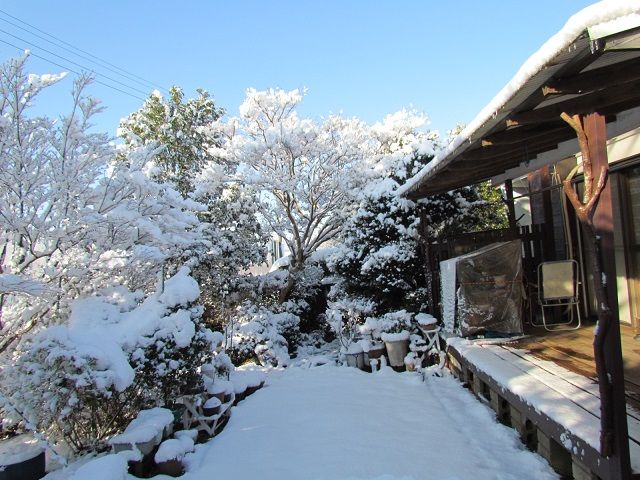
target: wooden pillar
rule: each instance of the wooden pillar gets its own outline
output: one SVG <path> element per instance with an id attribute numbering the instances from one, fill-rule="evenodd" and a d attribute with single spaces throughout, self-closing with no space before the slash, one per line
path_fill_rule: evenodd
<path id="1" fill-rule="evenodd" d="M 610 463 L 611 467 L 610 478 L 623 479 L 631 478 L 627 423 L 623 365 L 620 335 L 613 233 L 613 220 L 612 197 L 610 181 L 608 181 L 602 193 L 593 217 L 593 223 L 600 240 L 603 271 L 607 279 L 606 289 L 609 305 L 613 313 L 614 319 L 605 341 L 605 354 L 607 373 L 612 380 L 612 397 L 614 417 L 615 439 L 614 454 Z M 608 166 L 608 161 L 606 144 L 607 140 L 605 118 L 601 114 L 594 113 L 584 116 L 584 130 L 588 138 L 594 174 L 599 177 L 602 168 Z"/>
<path id="2" fill-rule="evenodd" d="M 508 178 L 505 182 L 506 203 L 507 209 L 508 222 L 510 228 L 515 229 L 517 225 L 515 214 L 515 209 L 513 191 L 512 180 Z"/>
<path id="3" fill-rule="evenodd" d="M 532 221 L 533 225 L 543 225 L 543 235 L 542 239 L 543 255 L 542 261 L 556 260 L 555 247 L 555 239 L 550 187 L 551 187 L 551 174 L 549 165 L 528 174 L 529 189 L 531 194 L 530 198 Z"/>

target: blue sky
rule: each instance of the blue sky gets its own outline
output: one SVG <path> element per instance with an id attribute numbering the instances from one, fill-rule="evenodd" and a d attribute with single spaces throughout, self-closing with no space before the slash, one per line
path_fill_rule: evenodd
<path id="1" fill-rule="evenodd" d="M 468 123 L 515 73 L 521 64 L 567 21 L 571 15 L 593 2 L 574 0 L 496 1 L 377 0 L 269 1 L 195 1 L 135 0 L 99 1 L 2 0 L 0 10 L 160 86 L 181 85 L 190 97 L 198 86 L 207 89 L 230 114 L 235 114 L 247 88 L 309 88 L 300 112 L 313 118 L 335 113 L 359 117 L 371 123 L 400 108 L 412 106 L 431 117 L 431 128 L 444 132 L 459 122 Z M 0 12 L 0 56 L 4 60 L 20 52 L 2 41 L 22 47 L 74 69 L 80 68 L 41 50 L 40 46 L 89 68 L 93 68 L 147 93 L 150 89 L 78 58 L 6 22 L 26 26 Z M 140 107 L 141 100 L 96 84 L 90 93 L 102 100 L 107 109 L 97 120 L 97 127 L 113 134 L 120 118 Z M 58 87 L 42 96 L 38 108 L 53 115 L 64 112 L 72 80 L 66 78 Z M 30 70 L 40 73 L 64 70 L 33 57 Z"/>

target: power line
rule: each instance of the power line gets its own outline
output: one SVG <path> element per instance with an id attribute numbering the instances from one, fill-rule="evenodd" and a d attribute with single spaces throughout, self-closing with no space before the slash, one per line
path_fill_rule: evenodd
<path id="1" fill-rule="evenodd" d="M 31 29 L 41 33 L 47 37 L 55 40 L 55 42 L 33 32 L 4 18 L 0 18 L 3 21 L 30 34 L 35 36 L 64 50 L 119 75 L 123 76 L 141 85 L 160 89 L 169 92 L 167 88 L 160 86 L 153 82 L 120 67 L 89 52 L 79 48 L 66 41 L 43 30 L 0 9 L 0 13 L 22 24 L 27 26 Z"/>
<path id="2" fill-rule="evenodd" d="M 24 39 L 4 30 L 0 29 L 0 33 L 4 33 L 4 34 L 26 43 L 66 62 L 68 62 L 84 70 L 88 70 L 109 80 L 110 81 L 137 92 L 142 94 L 146 96 L 149 93 L 144 91 L 125 83 L 111 77 L 102 73 L 96 71 L 74 61 L 62 56 L 57 54 L 38 45 L 34 43 Z"/>
<path id="3" fill-rule="evenodd" d="M 94 78 L 94 81 L 99 84 L 124 94 L 142 101 L 145 101 L 145 98 L 140 97 L 131 93 L 109 84 L 103 82 L 99 80 Z M 39 55 L 33 52 L 30 52 L 30 56 L 31 55 L 59 67 L 69 71 L 77 75 L 81 75 L 81 73 L 72 69 L 67 66 L 58 63 L 52 60 Z M 0 43 L 1 42 L 14 48 L 20 51 L 25 51 L 25 49 L 7 41 L 0 39 Z"/>

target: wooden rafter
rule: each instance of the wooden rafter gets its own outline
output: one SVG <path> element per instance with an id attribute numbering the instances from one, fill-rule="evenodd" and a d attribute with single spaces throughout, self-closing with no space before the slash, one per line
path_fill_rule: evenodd
<path id="1" fill-rule="evenodd" d="M 511 127 L 521 125 L 530 125 L 552 121 L 556 121 L 559 116 L 564 112 L 570 115 L 584 114 L 622 103 L 640 104 L 640 95 L 637 94 L 640 90 L 640 82 L 632 82 L 630 83 L 578 96 L 543 107 L 519 113 L 512 114 L 506 122 L 507 127 Z"/>
<path id="2" fill-rule="evenodd" d="M 542 89 L 543 95 L 568 94 L 575 94 L 608 88 L 639 80 L 640 80 L 640 58 L 636 58 L 624 62 L 618 63 L 580 73 L 578 74 L 556 79 L 546 85 Z"/>
<path id="3" fill-rule="evenodd" d="M 529 141 L 547 137 L 549 135 L 554 135 L 560 132 L 564 132 L 569 134 L 573 134 L 572 130 L 563 123 L 559 122 L 558 123 L 550 124 L 516 127 L 511 128 L 493 133 L 487 136 L 482 139 L 482 146 L 496 146 L 517 144 L 524 141 Z"/>

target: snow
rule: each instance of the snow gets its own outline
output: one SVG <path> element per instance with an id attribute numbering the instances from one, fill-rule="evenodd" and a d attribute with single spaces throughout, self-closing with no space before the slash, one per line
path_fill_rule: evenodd
<path id="1" fill-rule="evenodd" d="M 127 465 L 128 456 L 123 453 L 105 455 L 94 459 L 80 466 L 70 478 L 70 480 L 126 480 L 130 478 L 136 478 L 128 475 L 128 463 Z"/>
<path id="2" fill-rule="evenodd" d="M 437 323 L 437 319 L 431 315 L 426 313 L 419 313 L 415 315 L 415 319 L 418 324 L 422 326 L 428 326 L 433 325 Z"/>
<path id="3" fill-rule="evenodd" d="M 109 440 L 109 444 L 136 444 L 148 442 L 157 437 L 161 437 L 165 429 L 173 423 L 174 419 L 172 412 L 168 409 L 156 407 L 151 409 L 140 411 L 137 417 L 130 423 L 122 434 L 117 435 Z"/>
<path id="4" fill-rule="evenodd" d="M 0 294 L 11 294 L 22 293 L 33 296 L 39 296 L 45 294 L 50 288 L 40 282 L 14 274 L 6 274 L 0 273 Z"/>
<path id="5" fill-rule="evenodd" d="M 206 408 L 214 408 L 219 407 L 223 404 L 222 403 L 217 397 L 211 397 L 204 403 L 203 407 Z"/>
<path id="6" fill-rule="evenodd" d="M 165 282 L 164 290 L 160 296 L 160 301 L 168 307 L 171 308 L 176 306 L 193 302 L 200 296 L 200 290 L 197 282 L 189 275 L 190 271 L 187 267 L 182 267 L 177 274 L 172 277 Z"/>
<path id="7" fill-rule="evenodd" d="M 549 479 L 557 478 L 543 458 L 524 449 L 513 430 L 496 423 L 493 413 L 451 377 L 430 377 L 424 382 L 419 374 L 397 374 L 386 368 L 376 374 L 368 374 L 349 367 L 322 366 L 313 368 L 291 368 L 270 373 L 269 387 L 261 390 L 234 409 L 234 413 L 224 431 L 209 443 L 196 447 L 196 452 L 185 459 L 188 471 L 182 478 L 186 480 L 208 480 L 213 473 L 220 478 L 260 478 L 264 480 L 277 480 L 297 478 L 338 479 L 423 479 L 428 471 L 428 478 L 465 479 L 499 478 L 506 480 Z M 239 461 L 238 452 L 247 452 Z"/>
<path id="8" fill-rule="evenodd" d="M 410 335 L 409 332 L 405 331 L 400 331 L 402 332 L 394 333 L 382 333 L 381 336 L 382 340 L 386 342 L 400 341 L 405 340 L 409 340 Z"/>
<path id="9" fill-rule="evenodd" d="M 359 354 L 364 352 L 364 350 L 361 344 L 357 342 L 349 345 L 346 351 L 346 354 Z"/>
<path id="10" fill-rule="evenodd" d="M 39 446 L 38 441 L 32 434 L 23 434 L 12 438 L 0 441 L 0 466 L 4 466 L 11 465 L 23 462 L 33 458 L 43 452 L 43 448 Z"/>
<path id="11" fill-rule="evenodd" d="M 180 460 L 189 452 L 194 451 L 194 441 L 189 435 L 179 435 L 178 437 L 166 440 L 160 445 L 154 457 L 155 462 L 159 463 L 171 460 Z"/>
<path id="12" fill-rule="evenodd" d="M 207 392 L 212 395 L 225 394 L 234 391 L 234 385 L 229 381 L 220 378 L 216 378 L 214 382 L 207 387 Z"/>
<path id="13" fill-rule="evenodd" d="M 640 21 L 640 5 L 636 2 L 631 2 L 627 0 L 604 0 L 585 8 L 571 17 L 562 29 L 543 44 L 541 48 L 525 61 L 513 78 L 503 88 L 477 115 L 444 150 L 440 151 L 433 160 L 398 190 L 398 195 L 405 195 L 419 186 L 428 175 L 444 166 L 450 155 L 462 145 L 471 139 L 475 132 L 494 117 L 525 84 L 529 80 L 564 50 L 568 48 L 573 41 L 586 30 L 599 31 L 601 25 L 609 28 L 612 21 L 616 21 L 619 26 L 637 25 Z"/>

